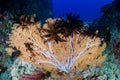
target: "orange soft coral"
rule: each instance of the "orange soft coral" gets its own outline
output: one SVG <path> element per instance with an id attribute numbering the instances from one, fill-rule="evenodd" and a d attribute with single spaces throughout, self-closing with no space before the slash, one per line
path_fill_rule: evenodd
<path id="1" fill-rule="evenodd" d="M 22 60 L 28 61 L 29 62 L 38 67 L 42 68 L 46 70 L 55 70 L 59 69 L 61 71 L 65 71 L 63 72 L 69 73 L 73 70 L 75 69 L 84 68 L 88 66 L 86 65 L 96 65 L 101 63 L 106 60 L 106 55 L 102 55 L 103 50 L 105 49 L 106 45 L 104 42 L 102 46 L 100 46 L 101 42 L 101 40 L 99 37 L 95 36 L 92 38 L 89 36 L 88 35 L 74 34 L 73 35 L 68 37 L 64 37 L 64 35 L 60 33 L 56 34 L 64 41 L 61 41 L 58 43 L 54 40 L 45 41 L 49 38 L 47 37 L 43 37 L 43 35 L 49 34 L 45 31 L 44 30 L 46 29 L 51 30 L 53 27 L 55 23 L 56 19 L 49 19 L 48 18 L 47 23 L 44 24 L 43 28 L 39 28 L 41 27 L 40 23 L 36 23 L 27 25 L 25 29 L 22 29 L 22 25 L 18 25 L 20 26 L 18 27 L 15 25 L 13 28 L 12 34 L 9 35 L 11 46 L 15 46 L 17 49 L 21 51 L 21 55 L 18 57 Z"/>

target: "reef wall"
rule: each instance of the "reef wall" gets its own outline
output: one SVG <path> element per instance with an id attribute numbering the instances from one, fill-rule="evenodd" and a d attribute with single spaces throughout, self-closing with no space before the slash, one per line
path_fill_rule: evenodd
<path id="1" fill-rule="evenodd" d="M 116 47 L 116 44 L 117 46 L 120 42 L 120 7 L 119 9 L 120 5 L 120 0 L 114 0 L 113 2 L 105 5 L 101 8 L 101 13 L 102 11 L 103 15 L 96 19 L 91 26 L 92 29 L 95 30 L 93 29 L 97 30 L 96 29 L 100 31 L 100 34 L 99 35 L 105 39 L 107 43 L 109 48 L 110 48 L 110 50 L 116 54 L 117 52 L 117 57 L 120 53 L 119 52 L 119 46 Z"/>
<path id="2" fill-rule="evenodd" d="M 15 14 L 23 15 L 21 14 L 31 15 L 36 14 L 36 17 L 44 21 L 46 19 L 52 15 L 52 4 L 51 0 L 0 0 L 0 13 L 3 13 L 7 11 L 8 12 L 12 13 L 12 15 L 17 15 Z"/>

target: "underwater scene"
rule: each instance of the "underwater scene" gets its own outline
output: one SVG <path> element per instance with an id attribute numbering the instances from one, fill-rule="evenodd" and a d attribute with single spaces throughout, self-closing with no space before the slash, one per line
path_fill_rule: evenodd
<path id="1" fill-rule="evenodd" d="M 120 0 L 92 0 L 94 1 L 88 0 L 0 0 L 0 80 L 120 80 Z"/>

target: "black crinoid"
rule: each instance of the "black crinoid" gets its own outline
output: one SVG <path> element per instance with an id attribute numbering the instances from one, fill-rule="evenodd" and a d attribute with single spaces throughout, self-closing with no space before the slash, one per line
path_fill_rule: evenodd
<path id="1" fill-rule="evenodd" d="M 59 27 L 60 28 L 56 27 L 55 26 L 57 21 L 56 20 L 55 25 L 48 25 L 50 29 L 45 29 L 43 28 L 42 30 L 47 33 L 41 36 L 44 38 L 46 38 L 45 43 L 48 41 L 55 40 L 55 42 L 58 42 L 56 43 L 61 42 L 65 41 L 65 40 L 61 38 L 59 34 L 61 34 L 61 28 Z"/>
<path id="2" fill-rule="evenodd" d="M 60 33 L 59 30 L 58 30 L 54 28 L 49 30 L 45 29 L 43 30 L 45 31 L 49 34 L 42 35 L 42 37 L 46 37 L 47 39 L 46 38 L 45 42 L 52 40 L 56 40 L 54 41 L 58 43 L 60 40 L 60 42 L 65 41 L 65 40 L 61 38 L 58 34 Z"/>
<path id="3" fill-rule="evenodd" d="M 79 33 L 82 32 L 83 25 L 83 21 L 80 19 L 79 15 L 74 15 L 70 13 L 68 14 L 65 15 L 67 16 L 63 16 L 58 19 L 57 18 L 54 25 L 52 25 L 52 27 L 48 30 L 49 29 L 44 29 L 44 31 L 48 33 L 48 34 L 41 36 L 43 37 L 47 37 L 47 40 L 46 41 L 54 40 L 58 43 L 60 41 L 67 41 L 65 40 L 58 35 L 60 34 L 64 37 L 72 36 L 74 32 L 75 33 Z"/>
<path id="4" fill-rule="evenodd" d="M 29 25 L 39 21 L 37 18 L 32 15 L 26 15 L 22 14 L 24 15 L 18 15 L 16 18 L 10 19 L 14 21 L 14 23 L 20 24 L 19 25 L 18 27 L 22 27 L 22 29 L 25 29 L 27 25 Z"/>
<path id="5" fill-rule="evenodd" d="M 74 15 L 70 13 L 68 14 L 66 14 L 66 16 L 61 17 L 61 20 L 58 20 L 55 25 L 57 28 L 61 28 L 61 33 L 66 37 L 71 36 L 74 34 L 72 33 L 77 33 L 82 32 L 83 22 L 80 18 L 80 16 L 78 15 Z"/>

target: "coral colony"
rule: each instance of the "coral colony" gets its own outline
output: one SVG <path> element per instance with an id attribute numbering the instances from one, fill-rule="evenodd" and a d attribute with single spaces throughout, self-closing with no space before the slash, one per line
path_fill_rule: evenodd
<path id="1" fill-rule="evenodd" d="M 104 50 L 106 46 L 105 42 L 103 42 L 103 39 L 98 36 L 97 37 L 97 32 L 95 33 L 89 33 L 89 27 L 84 26 L 83 22 L 78 18 L 80 17 L 75 15 L 69 14 L 67 14 L 66 19 L 62 18 L 57 18 L 53 19 L 51 18 L 47 19 L 45 24 L 43 24 L 43 27 L 39 22 L 35 22 L 33 17 L 28 17 L 30 18 L 25 21 L 21 21 L 24 20 L 25 16 L 22 16 L 20 23 L 14 24 L 13 31 L 12 29 L 12 34 L 9 35 L 9 40 L 10 41 L 6 42 L 11 44 L 8 46 L 16 47 L 16 49 L 20 51 L 19 59 L 22 60 L 32 63 L 34 66 L 38 67 L 47 71 L 62 71 L 68 74 L 72 73 L 75 70 L 82 68 L 86 68 L 88 65 L 91 66 L 96 65 L 101 63 L 106 60 L 106 55 L 102 55 L 102 53 Z M 11 50 L 8 48 L 6 48 L 6 50 Z"/>
<path id="2" fill-rule="evenodd" d="M 62 16 L 58 18 L 50 18 L 51 13 L 50 11 L 51 5 L 51 0 L 26 0 L 15 0 L 8 5 L 9 0 L 1 0 L 0 3 L 4 3 L 0 7 L 0 80 L 120 80 L 120 7 L 120 0 L 114 0 L 113 2 L 103 6 L 101 10 L 104 14 L 97 19 L 95 19 L 92 23 L 88 24 L 80 19 L 79 15 L 67 14 Z M 27 3 L 27 5 L 15 5 L 19 2 L 21 4 Z M 39 6 L 37 1 L 41 2 Z"/>

